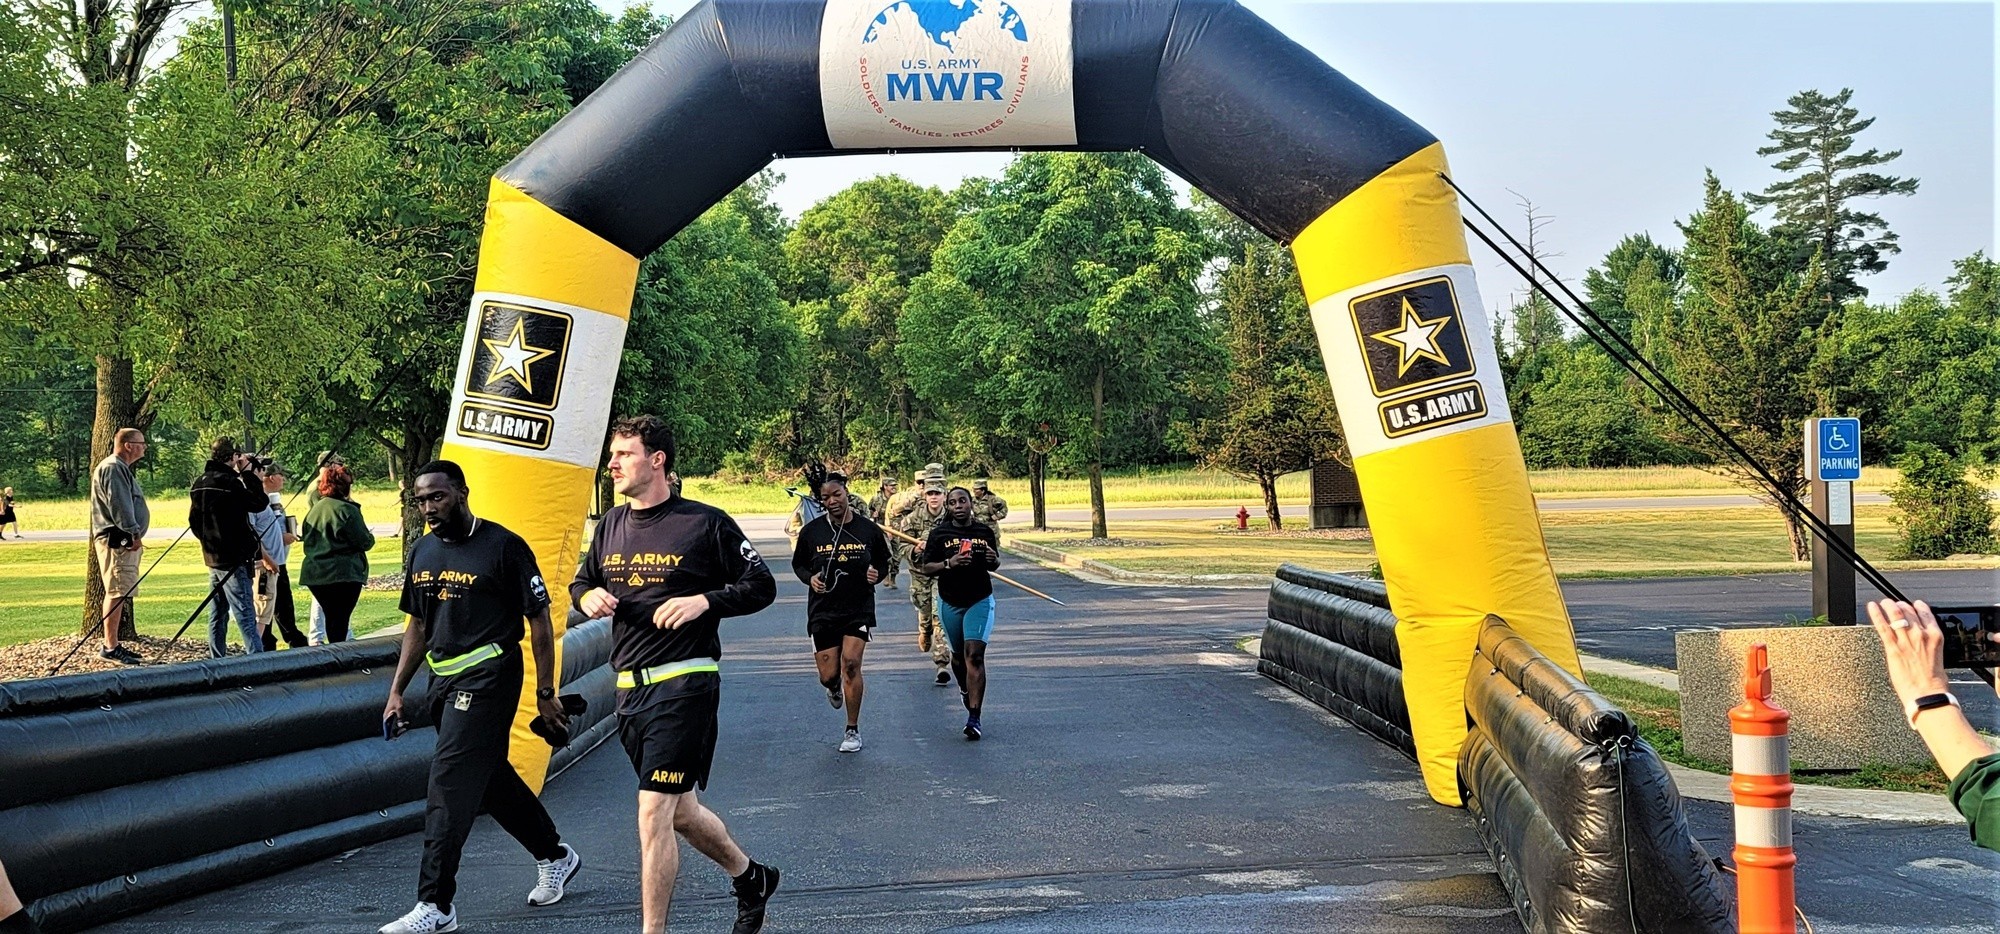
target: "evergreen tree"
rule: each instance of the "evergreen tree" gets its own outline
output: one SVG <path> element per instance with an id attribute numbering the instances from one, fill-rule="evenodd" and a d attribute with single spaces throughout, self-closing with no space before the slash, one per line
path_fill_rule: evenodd
<path id="1" fill-rule="evenodd" d="M 1874 118 L 1861 119 L 1857 109 L 1849 105 L 1852 88 L 1830 96 L 1811 89 L 1788 98 L 1789 109 L 1771 114 L 1779 125 L 1768 134 L 1773 144 L 1757 149 L 1759 156 L 1781 156 L 1772 166 L 1789 177 L 1772 184 L 1762 193 L 1744 196 L 1752 206 L 1772 207 L 1779 225 L 1793 228 L 1820 251 L 1828 276 L 1832 305 L 1867 293 L 1855 282 L 1859 274 L 1881 272 L 1887 265 L 1886 256 L 1900 251 L 1895 234 L 1880 215 L 1851 206 L 1856 199 L 1914 194 L 1920 181 L 1868 171 L 1899 158 L 1902 150 L 1851 152 L 1858 134 L 1873 124 Z"/>

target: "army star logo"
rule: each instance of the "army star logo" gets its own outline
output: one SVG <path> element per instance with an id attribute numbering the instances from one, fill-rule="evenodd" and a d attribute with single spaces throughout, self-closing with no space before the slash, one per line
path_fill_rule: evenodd
<path id="1" fill-rule="evenodd" d="M 1473 335 L 1468 335 L 1450 277 L 1434 276 L 1363 295 L 1348 302 L 1355 335 L 1373 394 L 1378 398 L 1389 398 L 1411 390 L 1473 375 L 1476 367 L 1471 351 Z"/>
<path id="2" fill-rule="evenodd" d="M 1449 316 L 1427 319 L 1419 316 L 1406 297 L 1401 302 L 1401 327 L 1369 334 L 1371 339 L 1393 344 L 1399 348 L 1398 378 L 1405 376 L 1413 363 L 1420 359 L 1427 359 L 1449 366 L 1451 362 L 1438 350 L 1436 336 L 1452 322 Z"/>
<path id="3" fill-rule="evenodd" d="M 524 321 L 517 317 L 507 341 L 503 343 L 489 338 L 481 341 L 495 358 L 484 385 L 490 386 L 498 382 L 504 377 L 512 377 L 528 393 L 533 393 L 532 377 L 529 370 L 532 364 L 554 354 L 554 350 L 535 347 L 526 344 L 524 336 Z"/>
<path id="4" fill-rule="evenodd" d="M 498 401 L 513 406 L 553 412 L 558 406 L 574 324 L 572 316 L 557 310 L 491 300 L 480 302 L 474 325 L 472 363 L 465 369 L 463 392 L 467 398 Z M 522 441 L 547 441 L 546 434 L 539 439 L 487 433 L 483 436 L 511 443 Z M 492 414 L 519 414 L 509 410 L 495 410 Z"/>

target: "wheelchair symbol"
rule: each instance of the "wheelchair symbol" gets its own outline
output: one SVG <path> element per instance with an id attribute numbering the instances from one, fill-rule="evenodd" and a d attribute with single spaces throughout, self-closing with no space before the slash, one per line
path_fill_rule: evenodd
<path id="1" fill-rule="evenodd" d="M 1849 450 L 1851 446 L 1848 440 L 1836 427 L 1830 427 L 1830 435 L 1826 444 L 1826 450 L 1837 452 Z"/>

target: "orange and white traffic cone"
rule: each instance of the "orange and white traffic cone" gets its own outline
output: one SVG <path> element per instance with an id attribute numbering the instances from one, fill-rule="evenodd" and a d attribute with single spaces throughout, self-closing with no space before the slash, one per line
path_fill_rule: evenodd
<path id="1" fill-rule="evenodd" d="M 1738 882 L 1739 933 L 1744 934 L 1793 934 L 1795 930 L 1795 852 L 1792 844 L 1791 801 L 1794 788 L 1790 775 L 1788 747 L 1789 713 L 1769 703 L 1772 685 L 1766 645 L 1759 643 L 1751 647 L 1746 668 L 1744 703 L 1730 710 L 1732 738 L 1732 782 L 1736 843 L 1733 854 Z"/>

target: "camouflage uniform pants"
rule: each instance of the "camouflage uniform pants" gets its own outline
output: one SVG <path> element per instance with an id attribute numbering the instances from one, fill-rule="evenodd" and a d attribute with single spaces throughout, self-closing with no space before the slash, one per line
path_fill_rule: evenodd
<path id="1" fill-rule="evenodd" d="M 909 588 L 912 604 L 917 613 L 919 640 L 920 648 L 928 631 L 931 648 L 930 653 L 934 664 L 942 670 L 950 664 L 950 648 L 937 614 L 934 600 L 936 579 L 913 573 L 911 575 Z"/>

